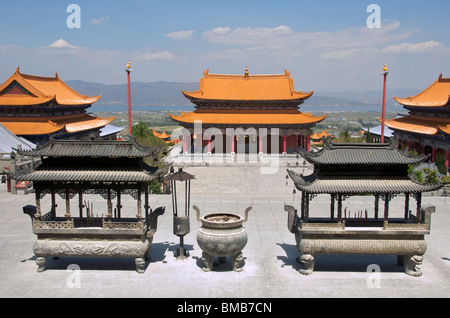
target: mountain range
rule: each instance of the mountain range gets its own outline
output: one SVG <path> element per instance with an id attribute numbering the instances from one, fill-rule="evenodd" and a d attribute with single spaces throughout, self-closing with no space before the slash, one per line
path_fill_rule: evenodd
<path id="1" fill-rule="evenodd" d="M 198 90 L 200 84 L 196 83 L 164 82 L 131 82 L 131 101 L 134 110 L 175 110 L 173 111 L 194 109 L 194 105 L 181 93 L 181 90 L 190 91 Z M 316 92 L 301 106 L 301 110 L 312 111 L 381 111 L 382 99 L 382 91 L 370 91 L 317 92 Z M 122 84 L 108 85 L 77 80 L 73 80 L 65 82 L 71 87 L 83 95 L 94 96 L 102 95 L 102 98 L 92 106 L 90 110 L 94 112 L 126 111 L 128 103 L 128 91 L 127 84 Z M 403 107 L 393 99 L 392 96 L 404 97 L 413 96 L 420 92 L 415 89 L 388 89 L 386 93 L 386 111 L 402 111 Z"/>

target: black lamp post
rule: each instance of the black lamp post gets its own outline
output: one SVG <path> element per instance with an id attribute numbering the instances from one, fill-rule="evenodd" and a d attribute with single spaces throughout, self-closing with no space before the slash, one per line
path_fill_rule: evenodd
<path id="1" fill-rule="evenodd" d="M 170 184 L 172 195 L 173 215 L 174 219 L 173 228 L 174 234 L 180 237 L 180 247 L 177 251 L 177 259 L 186 259 L 186 251 L 184 248 L 184 236 L 188 234 L 190 231 L 189 215 L 190 211 L 190 183 L 191 179 L 195 179 L 195 177 L 179 168 L 178 172 L 174 173 L 173 166 L 170 171 L 172 173 L 166 177 L 166 180 L 170 181 Z M 176 181 L 185 182 L 185 204 L 184 215 L 179 215 L 178 211 Z"/>

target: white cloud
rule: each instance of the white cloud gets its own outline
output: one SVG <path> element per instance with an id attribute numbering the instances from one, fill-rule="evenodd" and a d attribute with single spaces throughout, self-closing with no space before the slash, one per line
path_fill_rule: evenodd
<path id="1" fill-rule="evenodd" d="M 442 43 L 435 41 L 427 41 L 429 42 L 409 43 L 403 43 L 396 45 L 390 45 L 381 50 L 384 53 L 391 53 L 395 54 L 402 53 L 419 53 L 437 49 L 444 48 L 444 46 Z"/>
<path id="2" fill-rule="evenodd" d="M 186 31 L 181 31 L 169 33 L 164 36 L 166 36 L 176 40 L 181 40 L 188 39 L 192 38 L 194 31 L 192 30 L 184 30 Z"/>
<path id="3" fill-rule="evenodd" d="M 249 27 L 243 28 L 237 28 L 231 32 L 231 27 L 219 27 L 209 31 L 204 32 L 203 35 L 209 42 L 216 43 L 250 45 L 263 45 L 263 44 L 283 41 L 286 36 L 292 35 L 293 31 L 288 27 L 283 25 L 275 28 L 264 28 L 266 27 L 254 28 Z"/>
<path id="4" fill-rule="evenodd" d="M 321 54 L 321 58 L 328 60 L 338 60 L 342 61 L 344 60 L 353 59 L 357 57 L 364 57 L 381 55 L 398 54 L 414 54 L 430 52 L 436 51 L 441 49 L 445 51 L 445 45 L 439 42 L 435 41 L 427 41 L 429 42 L 408 43 L 410 42 L 400 43 L 402 44 L 389 45 L 385 47 L 380 49 L 375 47 L 356 48 L 341 50 L 329 51 Z"/>
<path id="5" fill-rule="evenodd" d="M 51 48 L 77 48 L 79 47 L 70 44 L 64 40 L 63 39 L 59 39 L 48 46 Z"/>
<path id="6" fill-rule="evenodd" d="M 92 19 L 91 22 L 90 20 L 91 24 L 97 25 L 95 24 L 100 24 L 100 23 L 108 21 L 111 18 L 108 16 L 106 17 L 100 17 L 96 19 Z"/>
<path id="7" fill-rule="evenodd" d="M 173 53 L 166 51 L 162 51 L 164 52 L 150 53 L 146 53 L 137 57 L 136 59 L 139 60 L 148 60 L 146 61 L 155 60 L 173 60 L 175 59 L 175 55 Z"/>
<path id="8" fill-rule="evenodd" d="M 210 38 L 208 37 L 213 37 L 217 35 L 224 35 L 230 32 L 231 30 L 231 28 L 229 27 L 218 27 L 210 31 L 206 31 L 204 34 L 205 37 Z"/>

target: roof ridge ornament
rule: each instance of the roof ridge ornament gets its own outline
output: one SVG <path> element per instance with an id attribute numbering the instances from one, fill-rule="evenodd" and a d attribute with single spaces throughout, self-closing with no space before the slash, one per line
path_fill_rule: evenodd
<path id="1" fill-rule="evenodd" d="M 247 66 L 245 69 L 244 77 L 247 78 L 249 77 L 249 71 Z"/>
<path id="2" fill-rule="evenodd" d="M 333 144 L 331 136 L 327 136 L 325 137 L 326 136 L 322 137 L 323 143 L 323 145 L 324 149 L 328 149 L 329 150 L 334 149 L 334 144 Z"/>
<path id="3" fill-rule="evenodd" d="M 393 149 L 398 149 L 399 141 L 399 140 L 398 136 L 395 136 L 390 139 L 389 148 L 395 150 Z"/>

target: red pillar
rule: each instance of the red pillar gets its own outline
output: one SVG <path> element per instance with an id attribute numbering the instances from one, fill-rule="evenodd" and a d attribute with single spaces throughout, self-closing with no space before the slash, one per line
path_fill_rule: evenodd
<path id="1" fill-rule="evenodd" d="M 211 138 L 213 137 L 209 136 L 207 137 L 209 137 L 207 141 L 208 153 L 211 153 Z"/>
<path id="2" fill-rule="evenodd" d="M 188 152 L 187 145 L 187 141 L 188 135 L 184 135 L 183 137 L 184 145 L 184 153 L 187 153 Z"/>
<path id="3" fill-rule="evenodd" d="M 283 135 L 283 153 L 284 153 L 288 152 L 286 151 L 287 147 L 287 135 Z"/>
<path id="4" fill-rule="evenodd" d="M 309 153 L 310 149 L 310 135 L 309 135 L 307 136 L 306 137 L 306 151 L 308 151 Z"/>
<path id="5" fill-rule="evenodd" d="M 435 162 L 436 152 L 436 148 L 434 147 L 432 147 L 432 160 L 430 161 Z"/>
<path id="6" fill-rule="evenodd" d="M 202 153 L 202 135 L 196 135 L 197 139 L 196 137 L 196 152 L 198 153 Z"/>

